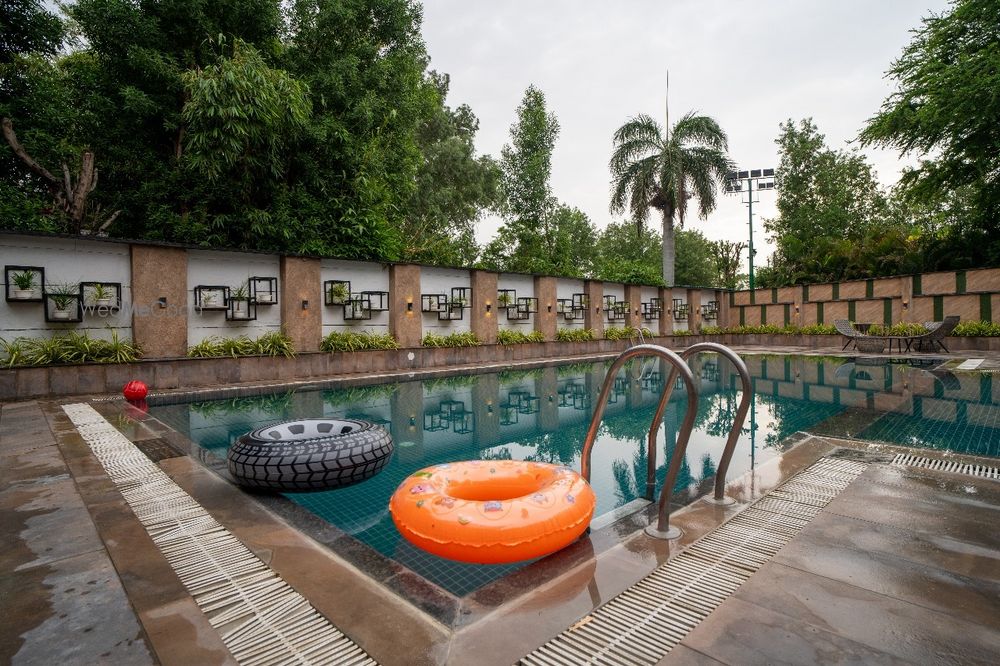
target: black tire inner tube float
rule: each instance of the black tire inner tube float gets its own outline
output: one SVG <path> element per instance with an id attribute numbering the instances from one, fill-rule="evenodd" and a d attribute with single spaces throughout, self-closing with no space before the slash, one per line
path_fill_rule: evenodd
<path id="1" fill-rule="evenodd" d="M 391 436 L 385 428 L 371 422 L 349 419 L 304 419 L 268 425 L 254 430 L 240 437 L 227 451 L 228 470 L 237 484 L 249 488 L 294 492 L 325 490 L 349 485 L 363 481 L 375 475 L 388 463 L 394 448 Z"/>

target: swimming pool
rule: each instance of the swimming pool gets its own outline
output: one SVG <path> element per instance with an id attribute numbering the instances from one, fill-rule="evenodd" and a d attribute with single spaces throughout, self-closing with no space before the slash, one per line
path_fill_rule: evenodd
<path id="1" fill-rule="evenodd" d="M 202 460 L 223 459 L 229 443 L 252 428 L 277 420 L 322 416 L 360 418 L 380 423 L 390 430 L 397 446 L 391 461 L 380 474 L 356 486 L 316 493 L 285 495 L 289 500 L 349 534 L 359 542 L 459 597 L 520 568 L 523 564 L 482 566 L 450 562 L 411 547 L 398 533 L 387 511 L 388 498 L 405 476 L 428 465 L 473 458 L 533 460 L 558 463 L 579 469 L 581 447 L 609 362 L 557 366 L 524 371 L 454 377 L 334 390 L 304 390 L 263 396 L 154 406 L 150 413 L 193 441 Z M 934 370 L 939 362 L 927 361 L 924 367 L 887 363 L 868 365 L 846 358 L 751 356 L 744 357 L 753 377 L 753 404 L 728 473 L 731 479 L 787 449 L 790 435 L 801 431 L 880 440 L 905 445 L 952 449 L 982 455 L 1000 455 L 1000 383 L 987 374 L 955 374 Z M 603 516 L 640 498 L 646 470 L 645 440 L 667 368 L 649 361 L 628 366 L 617 376 L 594 451 L 592 483 L 598 500 L 595 516 Z M 708 492 L 739 400 L 739 380 L 727 362 L 710 353 L 691 360 L 702 395 L 695 429 L 674 489 L 674 503 L 684 504 Z M 658 493 L 686 405 L 683 390 L 677 390 L 668 408 L 657 441 Z"/>

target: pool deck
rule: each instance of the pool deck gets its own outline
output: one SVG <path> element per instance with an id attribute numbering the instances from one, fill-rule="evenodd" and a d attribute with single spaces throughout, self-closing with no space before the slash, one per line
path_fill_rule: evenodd
<path id="1" fill-rule="evenodd" d="M 836 447 L 855 447 L 879 459 L 669 653 L 662 663 L 835 663 L 845 662 L 994 663 L 1000 644 L 1000 481 L 886 464 L 885 446 L 811 437 L 757 473 L 748 487 L 745 479 L 732 482 L 728 490 L 743 502 L 754 499 Z M 5 547 L 0 552 L 0 663 L 234 663 L 232 656 L 56 402 L 36 401 L 0 404 L 0 536 Z M 458 631 L 450 630 L 363 575 L 324 546 L 292 529 L 266 507 L 251 501 L 190 458 L 167 453 L 157 463 L 169 476 L 333 622 L 383 664 L 512 663 L 633 583 L 736 512 L 700 503 L 679 511 L 674 521 L 686 529 L 681 544 L 670 546 L 633 533 L 596 556 L 575 555 L 563 577 L 498 602 L 480 599 Z M 162 433 L 140 423 L 121 426 L 126 435 L 156 461 Z M 794 349 L 738 350 L 801 353 Z M 998 365 L 996 355 L 977 354 Z"/>

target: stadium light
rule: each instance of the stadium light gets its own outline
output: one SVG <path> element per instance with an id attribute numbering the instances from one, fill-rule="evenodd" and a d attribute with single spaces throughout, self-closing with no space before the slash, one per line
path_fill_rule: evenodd
<path id="1" fill-rule="evenodd" d="M 773 168 L 738 171 L 732 171 L 727 174 L 724 183 L 724 192 L 731 194 L 740 194 L 743 202 L 749 206 L 749 245 L 748 249 L 749 275 L 749 290 L 755 289 L 754 268 L 753 229 L 753 212 L 754 194 L 762 190 L 775 190 L 774 172 Z"/>

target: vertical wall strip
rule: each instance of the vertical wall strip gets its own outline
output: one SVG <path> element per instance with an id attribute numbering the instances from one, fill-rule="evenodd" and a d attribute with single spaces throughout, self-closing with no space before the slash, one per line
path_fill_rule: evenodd
<path id="1" fill-rule="evenodd" d="M 848 301 L 848 319 L 851 321 L 856 321 L 856 302 L 852 300 L 853 301 Z"/>
<path id="2" fill-rule="evenodd" d="M 832 283 L 832 300 L 839 300 L 840 296 L 839 295 L 839 291 L 840 283 Z"/>
<path id="3" fill-rule="evenodd" d="M 824 302 L 820 301 L 816 303 L 817 311 L 817 324 L 824 325 Z"/>
<path id="4" fill-rule="evenodd" d="M 933 297 L 933 316 L 935 321 L 942 321 L 944 318 L 944 311 L 943 296 L 939 295 Z"/>
<path id="5" fill-rule="evenodd" d="M 956 287 L 956 294 L 962 294 L 966 293 L 967 285 L 967 274 L 965 270 L 961 271 L 957 271 L 955 275 Z"/>
<path id="6" fill-rule="evenodd" d="M 988 293 L 979 294 L 980 306 L 980 319 L 983 321 L 992 321 L 992 294 Z"/>
<path id="7" fill-rule="evenodd" d="M 887 327 L 892 326 L 892 298 L 883 298 L 883 315 L 884 325 Z"/>
<path id="8" fill-rule="evenodd" d="M 922 277 L 920 274 L 912 275 L 912 294 L 915 296 L 922 295 Z"/>
<path id="9" fill-rule="evenodd" d="M 874 279 L 866 279 L 866 298 L 874 298 Z"/>

